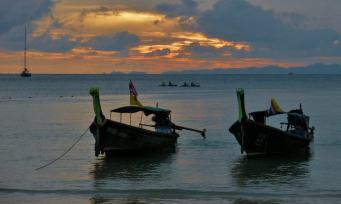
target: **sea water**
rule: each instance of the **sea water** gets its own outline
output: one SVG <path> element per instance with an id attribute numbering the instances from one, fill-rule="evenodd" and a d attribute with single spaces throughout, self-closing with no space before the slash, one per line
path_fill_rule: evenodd
<path id="1" fill-rule="evenodd" d="M 340 124 L 341 108 L 341 76 L 321 75 L 35 75 L 31 78 L 23 78 L 13 75 L 0 75 L 0 203 L 190 203 L 341 203 L 341 128 Z M 139 99 L 143 104 L 154 106 L 158 103 L 160 107 L 172 110 L 172 121 L 179 125 L 200 129 L 207 128 L 207 138 L 203 139 L 200 135 L 194 132 L 180 131 L 176 152 L 106 160 L 103 156 L 96 158 L 94 154 L 94 139 L 88 132 L 75 147 L 64 157 L 47 167 L 37 171 L 35 169 L 51 161 L 66 151 L 88 127 L 94 118 L 89 88 L 96 85 L 100 90 L 103 111 L 107 118 L 111 109 L 129 104 L 128 80 L 132 80 L 139 94 Z M 281 107 L 286 111 L 298 108 L 300 102 L 305 113 L 311 117 L 310 124 L 315 127 L 315 138 L 308 155 L 292 155 L 288 157 L 279 157 L 248 159 L 240 153 L 240 147 L 228 129 L 237 118 L 236 88 L 245 88 L 246 112 L 269 109 L 271 98 L 275 98 Z M 180 86 L 184 81 L 200 83 L 201 87 L 159 87 L 162 81 L 176 83 Z M 285 116 L 269 123 L 280 128 L 279 122 L 285 122 Z"/>

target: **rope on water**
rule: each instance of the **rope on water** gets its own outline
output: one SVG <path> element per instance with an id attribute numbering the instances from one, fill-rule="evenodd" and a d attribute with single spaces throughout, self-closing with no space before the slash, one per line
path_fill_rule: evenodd
<path id="1" fill-rule="evenodd" d="M 68 148 L 65 152 L 55 159 L 42 166 L 35 169 L 35 170 L 39 170 L 49 166 L 55 162 L 60 159 L 64 156 L 69 152 L 70 152 L 75 145 L 81 140 L 84 135 L 86 135 L 86 134 L 90 128 L 89 126 L 82 135 Z"/>

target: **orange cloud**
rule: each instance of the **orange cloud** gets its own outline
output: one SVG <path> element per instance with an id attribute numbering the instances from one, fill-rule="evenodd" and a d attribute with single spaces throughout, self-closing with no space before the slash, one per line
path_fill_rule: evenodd
<path id="1" fill-rule="evenodd" d="M 197 69 L 208 69 L 220 67 L 224 68 L 235 67 L 263 66 L 271 64 L 283 66 L 289 66 L 290 64 L 269 59 L 253 58 L 234 58 L 230 51 L 250 52 L 252 48 L 248 42 L 235 42 L 211 37 L 199 32 L 188 31 L 182 27 L 183 19 L 178 17 L 170 18 L 162 14 L 148 10 L 144 11 L 121 5 L 116 7 L 102 3 L 108 7 L 98 7 L 98 4 L 85 1 L 78 1 L 81 3 L 71 3 L 67 1 L 61 1 L 56 3 L 51 15 L 45 17 L 35 22 L 36 27 L 33 38 L 48 33 L 54 40 L 67 35 L 72 40 L 80 41 L 80 45 L 67 52 L 52 52 L 28 51 L 29 68 L 32 73 L 71 73 L 75 74 L 88 73 L 109 73 L 113 71 L 129 72 L 134 71 L 146 71 L 152 73 L 159 73 L 172 70 Z M 127 50 L 128 55 L 122 56 L 119 51 L 110 51 L 96 50 L 86 43 L 99 36 L 111 36 L 123 30 L 136 35 L 140 38 L 140 42 L 137 46 Z M 0 51 L 0 73 L 19 73 L 23 67 L 23 52 L 10 52 Z M 211 59 L 193 57 L 190 50 L 185 49 L 194 44 L 223 52 L 221 56 Z M 195 24 L 194 17 L 188 17 L 185 23 Z M 152 54 L 163 51 L 163 55 Z"/>
<path id="2" fill-rule="evenodd" d="M 179 31 L 182 29 L 179 23 L 179 18 L 175 18 L 171 19 L 162 14 L 150 12 L 145 12 L 133 10 L 117 10 L 116 8 L 98 7 L 85 10 L 80 9 L 78 10 L 72 9 L 72 12 L 63 12 L 57 7 L 53 13 L 53 18 L 48 16 L 36 22 L 37 28 L 35 35 L 40 35 L 48 31 L 52 36 L 67 35 L 73 38 L 79 38 L 86 39 L 100 35 L 111 35 L 117 32 L 126 31 L 141 36 L 145 36 L 156 35 L 161 33 Z M 57 22 L 62 27 L 54 27 L 53 21 Z"/>
<path id="3" fill-rule="evenodd" d="M 144 54 L 153 52 L 157 50 L 168 49 L 174 54 L 179 54 L 185 47 L 195 43 L 199 44 L 201 46 L 209 46 L 217 48 L 229 47 L 236 50 L 242 50 L 248 53 L 251 49 L 251 46 L 249 44 L 242 42 L 234 42 L 221 40 L 217 38 L 212 38 L 208 37 L 201 33 L 193 32 L 173 32 L 169 38 L 167 43 L 161 44 L 156 43 L 152 40 L 145 40 L 144 43 L 132 49 L 138 52 Z"/>

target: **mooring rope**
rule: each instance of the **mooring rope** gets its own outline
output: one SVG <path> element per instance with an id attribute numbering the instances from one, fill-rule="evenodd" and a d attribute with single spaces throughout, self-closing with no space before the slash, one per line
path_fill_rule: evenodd
<path id="1" fill-rule="evenodd" d="M 65 152 L 55 159 L 42 166 L 35 169 L 35 170 L 39 170 L 49 166 L 55 162 L 60 159 L 64 156 L 69 152 L 70 152 L 75 145 L 81 140 L 84 135 L 86 135 L 86 134 L 90 128 L 90 125 L 82 135 L 80 135 L 80 136 Z"/>

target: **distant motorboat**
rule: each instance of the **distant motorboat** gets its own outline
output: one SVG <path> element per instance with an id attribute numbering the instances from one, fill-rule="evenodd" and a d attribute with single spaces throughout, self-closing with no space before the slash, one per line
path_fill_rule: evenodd
<path id="1" fill-rule="evenodd" d="M 173 84 L 173 83 L 169 81 L 169 82 L 167 85 L 164 81 L 158 86 L 164 87 L 168 86 L 169 87 L 177 87 L 178 85 L 177 84 Z"/>
<path id="2" fill-rule="evenodd" d="M 189 83 L 188 85 L 187 82 L 185 82 L 180 86 L 183 87 L 189 87 Z"/>
<path id="3" fill-rule="evenodd" d="M 186 82 L 185 82 L 180 86 L 183 87 L 200 87 L 200 84 L 192 82 L 189 84 Z"/>
<path id="4" fill-rule="evenodd" d="M 189 86 L 194 87 L 200 87 L 200 84 L 192 82 L 191 81 L 191 85 Z"/>
<path id="5" fill-rule="evenodd" d="M 177 86 L 177 84 L 173 84 L 173 83 L 169 81 L 168 86 L 173 87 Z"/>
<path id="6" fill-rule="evenodd" d="M 24 51 L 24 68 L 20 75 L 22 77 L 31 77 L 32 75 L 28 69 L 27 66 L 27 30 L 25 25 L 25 36 Z"/>

